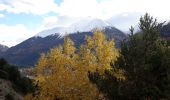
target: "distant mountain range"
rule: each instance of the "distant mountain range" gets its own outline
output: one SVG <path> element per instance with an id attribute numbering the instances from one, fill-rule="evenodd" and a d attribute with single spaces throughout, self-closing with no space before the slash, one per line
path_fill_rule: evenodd
<path id="1" fill-rule="evenodd" d="M 74 23 L 73 23 L 70 25 L 66 27 L 57 27 L 50 29 L 48 29 L 38 33 L 36 36 L 45 37 L 51 34 L 58 33 L 61 37 L 67 34 L 69 34 L 79 32 L 88 32 L 94 29 L 95 28 L 101 29 L 101 30 L 106 27 L 113 26 L 106 21 L 99 19 L 97 19 L 89 17 L 84 19 L 79 20 Z"/>
<path id="2" fill-rule="evenodd" d="M 13 64 L 20 66 L 34 66 L 39 58 L 41 53 L 48 52 L 50 49 L 51 48 L 58 46 L 59 44 L 63 44 L 64 38 L 58 33 L 54 33 L 56 31 L 50 31 L 50 32 L 53 32 L 49 34 L 49 33 L 49 31 L 47 31 L 45 32 L 50 35 L 45 36 L 41 37 L 42 36 L 37 36 L 37 35 L 28 39 L 21 43 L 15 46 L 10 48 L 0 56 L 3 57 L 10 63 Z M 121 31 L 114 27 L 103 27 L 102 31 L 103 31 L 108 39 L 110 38 L 114 38 L 116 43 L 116 46 L 119 47 L 122 40 L 126 38 L 126 35 Z M 84 40 L 86 35 L 89 36 L 93 35 L 92 34 L 92 31 L 88 31 L 84 32 L 78 32 L 72 33 L 68 35 L 75 43 L 75 44 L 77 47 L 81 44 L 85 42 L 85 40 Z"/>
<path id="3" fill-rule="evenodd" d="M 1 45 L 0 43 L 0 53 L 2 53 L 8 50 L 10 48 L 4 45 Z"/>
<path id="4" fill-rule="evenodd" d="M 161 36 L 164 38 L 169 38 L 170 36 L 170 22 L 169 22 L 164 25 L 163 26 L 162 28 L 161 26 L 160 33 L 161 31 Z"/>
<path id="5" fill-rule="evenodd" d="M 6 59 L 9 63 L 14 64 L 20 66 L 34 66 L 39 58 L 41 53 L 45 53 L 49 51 L 52 48 L 56 47 L 60 44 L 63 44 L 65 34 L 66 35 L 67 35 L 74 41 L 76 46 L 78 47 L 80 44 L 85 43 L 85 40 L 84 39 L 86 35 L 89 36 L 91 36 L 93 31 L 96 27 L 102 30 L 105 34 L 107 38 L 108 39 L 113 38 L 115 39 L 116 47 L 120 47 L 121 43 L 121 41 L 127 38 L 127 37 L 128 36 L 118 29 L 112 26 L 106 22 L 102 20 L 89 18 L 90 19 L 84 19 L 77 22 L 67 27 L 57 27 L 40 32 L 33 37 L 32 37 L 13 47 L 9 48 L 5 46 L 0 45 L 0 57 L 2 57 Z M 160 28 L 161 35 L 163 37 L 170 37 L 170 23 L 169 23 Z"/>

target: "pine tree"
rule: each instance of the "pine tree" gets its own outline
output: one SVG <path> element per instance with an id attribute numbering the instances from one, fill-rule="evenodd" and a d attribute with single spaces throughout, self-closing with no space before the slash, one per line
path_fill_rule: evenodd
<path id="1" fill-rule="evenodd" d="M 105 72 L 101 74 L 99 71 L 92 73 L 91 72 L 89 76 L 92 82 L 96 84 L 99 90 L 104 93 L 106 97 L 112 100 L 122 99 L 123 100 L 130 100 L 151 99 L 155 100 L 164 99 L 170 99 L 170 50 L 165 41 L 160 38 L 160 34 L 159 32 L 160 24 L 152 17 L 148 15 L 150 14 L 145 14 L 144 16 L 140 18 L 140 22 L 139 25 L 140 31 L 134 34 L 134 29 L 135 28 L 131 27 L 130 32 L 131 32 L 128 37 L 128 39 L 123 41 L 120 50 L 119 57 L 118 57 L 116 62 L 112 63 L 111 64 L 113 68 L 119 69 L 124 69 L 123 73 L 126 77 L 126 79 L 122 81 L 123 80 L 120 81 L 116 79 L 114 74 L 114 70 L 105 70 Z M 120 71 L 121 70 L 115 72 L 121 72 L 122 74 L 122 70 Z"/>
<path id="2" fill-rule="evenodd" d="M 169 55 L 167 47 L 162 41 L 159 35 L 160 35 L 159 30 L 159 23 L 157 23 L 156 19 L 155 19 L 147 14 L 145 14 L 140 20 L 139 29 L 140 27 L 140 32 L 135 34 L 132 33 L 129 37 L 128 41 L 124 42 L 121 48 L 121 55 L 118 61 L 118 66 L 125 69 L 127 73 L 127 76 L 126 85 L 124 85 L 124 94 L 127 98 L 132 99 L 142 99 L 140 98 L 147 99 L 156 99 L 169 98 L 170 89 L 169 88 L 170 82 L 169 78 L 170 72 L 170 66 L 168 63 Z"/>

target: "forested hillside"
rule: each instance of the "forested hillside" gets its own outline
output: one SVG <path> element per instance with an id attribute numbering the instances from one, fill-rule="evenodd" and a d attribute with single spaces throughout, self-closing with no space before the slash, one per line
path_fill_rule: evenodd
<path id="1" fill-rule="evenodd" d="M 23 100 L 23 96 L 27 94 L 27 93 L 31 93 L 35 90 L 35 86 L 33 85 L 33 81 L 30 79 L 26 77 L 21 76 L 17 66 L 11 65 L 7 63 L 5 59 L 0 59 L 0 100 Z"/>

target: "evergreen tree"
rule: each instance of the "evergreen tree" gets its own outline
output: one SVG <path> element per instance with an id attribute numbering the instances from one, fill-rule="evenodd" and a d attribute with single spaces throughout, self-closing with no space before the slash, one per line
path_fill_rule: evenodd
<path id="1" fill-rule="evenodd" d="M 96 84 L 101 92 L 105 93 L 107 98 L 118 100 L 116 99 L 121 99 L 125 100 L 126 99 L 130 100 L 149 99 L 157 100 L 158 99 L 170 99 L 170 50 L 166 44 L 166 41 L 165 41 L 160 38 L 159 27 L 160 29 L 160 24 L 152 17 L 147 14 L 144 15 L 144 16 L 140 18 L 140 21 L 139 25 L 140 31 L 135 34 L 134 35 L 134 30 L 132 27 L 130 30 L 130 34 L 128 39 L 123 42 L 120 51 L 120 55 L 116 63 L 111 63 L 114 69 L 116 67 L 119 69 L 123 69 L 125 70 L 126 80 L 120 81 L 116 80 L 111 71 L 106 70 L 104 74 L 101 74 L 97 72 L 93 73 L 92 72 L 89 76 L 92 82 Z"/>
<path id="2" fill-rule="evenodd" d="M 8 63 L 5 59 L 1 58 L 0 61 L 0 78 L 7 80 L 9 80 L 12 84 L 14 89 L 18 91 L 16 92 L 20 92 L 24 94 L 30 93 L 34 91 L 35 90 L 35 86 L 33 85 L 33 81 L 30 79 L 26 77 L 21 77 L 20 73 L 18 69 L 18 66 L 16 66 L 9 64 Z"/>
<path id="3" fill-rule="evenodd" d="M 140 22 L 139 26 L 141 31 L 140 32 L 135 34 L 134 36 L 133 31 L 130 32 L 132 33 L 129 37 L 129 40 L 125 42 L 124 43 L 121 49 L 121 57 L 119 58 L 118 65 L 119 66 L 123 68 L 127 71 L 127 78 L 125 87 L 126 87 L 124 92 L 126 96 L 130 99 L 142 99 L 140 98 L 147 99 L 156 99 L 169 98 L 170 90 L 169 86 L 170 84 L 170 78 L 169 80 L 170 72 L 170 67 L 169 63 L 170 59 L 169 52 L 167 46 L 165 46 L 160 37 L 159 29 L 159 25 L 155 19 L 147 14 L 145 16 L 140 18 Z"/>

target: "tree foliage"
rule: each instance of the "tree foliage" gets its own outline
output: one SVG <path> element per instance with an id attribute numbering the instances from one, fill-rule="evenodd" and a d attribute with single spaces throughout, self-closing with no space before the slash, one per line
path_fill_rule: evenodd
<path id="1" fill-rule="evenodd" d="M 120 50 L 115 48 L 114 40 L 107 40 L 102 32 L 98 31 L 98 30 L 94 32 L 93 36 L 86 37 L 86 43 L 77 48 L 74 46 L 74 42 L 68 37 L 65 38 L 63 46 L 61 46 L 54 48 L 47 54 L 42 54 L 37 64 L 37 71 L 38 75 L 37 79 L 39 88 L 34 94 L 30 94 L 26 96 L 26 100 L 34 99 L 39 100 L 48 99 L 52 100 L 57 99 L 83 99 L 87 100 L 100 99 L 108 99 L 115 100 L 119 99 L 126 100 L 136 100 L 145 99 L 149 100 L 170 99 L 170 53 L 169 40 L 160 38 L 160 29 L 162 24 L 158 23 L 157 20 L 152 17 L 148 14 L 145 14 L 140 20 L 139 26 L 140 30 L 139 32 L 135 33 L 133 27 L 131 27 L 129 37 L 128 39 L 123 41 Z"/>
<path id="2" fill-rule="evenodd" d="M 12 85 L 13 83 L 13 88 L 18 92 L 20 92 L 24 94 L 30 93 L 34 91 L 35 89 L 34 85 L 33 84 L 32 80 L 26 77 L 21 77 L 20 73 L 18 69 L 18 66 L 16 66 L 8 64 L 8 63 L 5 59 L 1 58 L 0 61 L 0 78 L 1 78 L 11 81 Z"/>
<path id="3" fill-rule="evenodd" d="M 90 75 L 91 81 L 96 84 L 99 90 L 106 94 L 106 96 L 110 99 L 121 99 L 125 100 L 126 99 L 130 100 L 147 99 L 151 99 L 155 100 L 160 99 L 170 99 L 170 55 L 169 42 L 166 40 L 160 38 L 159 28 L 161 27 L 159 23 L 152 17 L 147 14 L 140 18 L 140 21 L 139 25 L 140 31 L 135 34 L 134 35 L 134 31 L 133 26 L 130 30 L 130 34 L 128 40 L 125 40 L 122 44 L 120 52 L 120 55 L 118 59 L 112 66 L 115 67 L 121 68 L 125 70 L 126 80 L 122 81 L 117 81 L 109 71 L 106 71 L 104 74 L 94 73 Z"/>
<path id="4" fill-rule="evenodd" d="M 169 65 L 170 59 L 170 55 L 169 48 L 165 45 L 165 41 L 160 38 L 159 27 L 159 23 L 157 23 L 156 19 L 155 19 L 147 14 L 145 16 L 141 17 L 139 27 L 141 31 L 141 32 L 135 34 L 134 35 L 132 30 L 131 33 L 132 33 L 129 37 L 129 40 L 123 44 L 122 48 L 121 49 L 121 56 L 118 61 L 118 65 L 126 70 L 128 79 L 126 82 L 125 89 L 125 93 L 126 97 L 129 97 L 129 99 L 141 99 L 139 98 L 148 99 L 161 99 L 166 98 L 166 99 L 170 97 L 170 68 L 170 63 Z"/>
<path id="5" fill-rule="evenodd" d="M 142 32 L 134 35 L 130 34 L 130 39 L 122 48 L 121 52 L 123 60 L 123 64 L 127 64 L 123 66 L 128 73 L 129 78 L 128 83 L 129 87 L 128 91 L 129 89 L 133 90 L 126 95 L 128 95 L 132 96 L 132 94 L 134 98 L 156 99 L 169 98 L 170 88 L 169 89 L 170 83 L 170 78 L 169 80 L 170 72 L 170 67 L 169 63 L 170 59 L 169 50 L 160 37 L 159 28 L 159 23 L 157 23 L 156 19 L 155 19 L 147 14 L 145 16 L 141 17 L 139 26 Z"/>
<path id="6" fill-rule="evenodd" d="M 104 73 L 105 70 L 111 70 L 113 69 L 110 65 L 111 62 L 114 63 L 119 55 L 113 40 L 106 40 L 106 39 L 103 33 L 99 31 L 95 31 L 92 37 L 86 37 L 86 44 L 80 46 L 79 49 L 75 48 L 74 43 L 69 37 L 65 37 L 63 46 L 61 46 L 51 49 L 49 53 L 45 54 L 42 54 L 38 62 L 37 66 L 38 78 L 37 77 L 39 89 L 36 94 L 32 97 L 29 97 L 32 95 L 30 95 L 25 98 L 32 98 L 40 100 L 44 100 L 51 99 L 49 100 L 62 99 L 66 100 L 69 99 L 83 99 L 88 100 L 97 99 L 101 99 L 103 96 L 94 84 L 91 83 L 87 75 L 91 72 L 95 72 L 96 70 L 100 73 Z M 118 79 L 125 79 L 124 75 L 123 74 L 123 70 L 114 68 L 116 70 L 120 72 L 118 74 L 116 71 L 113 73 L 115 78 Z"/>

